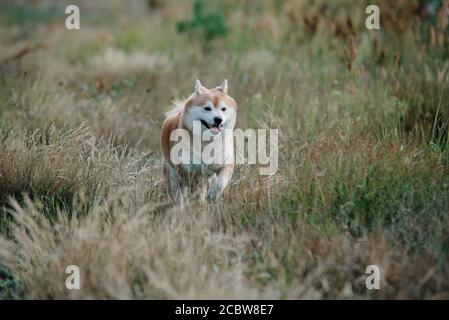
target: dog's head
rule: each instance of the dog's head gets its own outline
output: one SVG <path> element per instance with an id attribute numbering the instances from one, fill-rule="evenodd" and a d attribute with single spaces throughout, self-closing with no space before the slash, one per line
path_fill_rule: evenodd
<path id="1" fill-rule="evenodd" d="M 208 130 L 215 135 L 221 134 L 224 129 L 233 129 L 236 121 L 237 105 L 234 99 L 228 95 L 228 83 L 226 79 L 220 86 L 213 89 L 208 89 L 201 85 L 200 81 L 196 79 L 194 92 L 187 100 L 185 106 L 183 118 L 183 123 L 186 129 L 192 132 L 194 120 L 201 123 L 201 133 Z"/>

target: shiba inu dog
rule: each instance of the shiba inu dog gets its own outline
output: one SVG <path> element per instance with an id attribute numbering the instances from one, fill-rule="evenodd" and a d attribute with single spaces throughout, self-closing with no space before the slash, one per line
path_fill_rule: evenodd
<path id="1" fill-rule="evenodd" d="M 194 92 L 186 100 L 174 102 L 173 108 L 168 112 L 162 126 L 160 141 L 161 150 L 163 155 L 164 172 L 168 186 L 169 193 L 176 203 L 182 204 L 191 196 L 198 195 L 201 200 L 215 201 L 222 193 L 230 181 L 234 166 L 234 146 L 232 133 L 236 122 L 237 104 L 233 98 L 228 95 L 228 83 L 226 79 L 220 86 L 213 89 L 208 89 L 201 85 L 200 81 L 196 79 Z M 197 162 L 191 160 L 200 152 L 201 156 L 210 141 L 205 142 L 201 140 L 198 149 L 190 148 L 189 155 L 180 162 L 173 150 L 178 142 L 173 140 L 175 133 L 180 130 L 188 133 L 187 143 L 191 143 L 196 138 L 200 138 L 206 135 L 210 136 L 212 140 L 220 143 L 219 147 L 222 153 L 221 161 L 211 163 L 205 161 L 202 156 Z M 200 127 L 200 130 L 193 130 Z"/>

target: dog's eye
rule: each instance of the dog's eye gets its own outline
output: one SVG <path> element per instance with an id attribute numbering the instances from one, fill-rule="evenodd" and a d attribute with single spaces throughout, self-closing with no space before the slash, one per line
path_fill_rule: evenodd
<path id="1" fill-rule="evenodd" d="M 211 111 L 212 110 L 211 107 L 208 106 L 203 108 L 207 111 Z"/>
<path id="2" fill-rule="evenodd" d="M 220 110 L 225 111 L 226 111 L 226 108 L 224 107 Z"/>

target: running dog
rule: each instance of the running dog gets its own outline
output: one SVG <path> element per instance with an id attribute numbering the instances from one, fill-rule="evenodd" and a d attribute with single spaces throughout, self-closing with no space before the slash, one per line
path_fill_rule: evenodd
<path id="1" fill-rule="evenodd" d="M 176 203 L 182 204 L 192 196 L 198 195 L 201 200 L 214 201 L 220 196 L 230 181 L 234 166 L 234 142 L 232 133 L 236 122 L 237 110 L 237 104 L 233 98 L 228 95 L 228 81 L 226 80 L 219 86 L 213 89 L 208 89 L 201 85 L 200 81 L 196 79 L 194 92 L 187 99 L 180 101 L 175 101 L 171 110 L 165 114 L 166 117 L 161 129 L 160 145 L 163 156 L 164 173 L 167 183 L 169 193 Z M 189 144 L 198 132 L 195 132 L 194 128 L 201 128 L 200 133 L 202 137 L 206 133 L 215 141 L 221 141 L 222 149 L 222 161 L 207 164 L 201 156 L 201 162 L 193 163 L 192 159 L 195 155 L 195 150 L 190 148 L 190 155 L 182 161 L 174 161 L 177 156 L 173 151 L 178 142 L 172 139 L 178 128 L 189 133 Z M 200 150 L 201 155 L 210 142 L 206 143 L 201 141 Z"/>

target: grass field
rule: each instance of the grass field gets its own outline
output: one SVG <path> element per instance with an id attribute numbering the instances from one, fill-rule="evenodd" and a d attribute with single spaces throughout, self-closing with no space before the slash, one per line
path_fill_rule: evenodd
<path id="1" fill-rule="evenodd" d="M 65 28 L 65 1 L 0 1 L 0 299 L 132 298 L 165 299 L 197 298 L 348 299 L 449 299 L 449 145 L 447 128 L 449 117 L 449 62 L 448 1 L 375 0 L 381 11 L 381 30 L 365 29 L 365 7 L 374 1 L 235 1 L 203 1 L 203 14 L 226 24 L 223 31 L 205 24 L 179 32 L 180 23 L 194 21 L 193 1 L 68 1 L 81 7 L 81 29 L 70 31 Z M 239 104 L 238 128 L 279 128 L 279 170 L 274 176 L 258 176 L 256 166 L 239 165 L 221 201 L 212 204 L 190 203 L 184 210 L 172 204 L 165 191 L 158 137 L 164 114 L 172 99 L 190 95 L 197 77 L 209 88 L 229 78 L 229 92 Z M 66 265 L 76 264 L 81 269 L 81 290 L 65 289 Z M 381 268 L 381 290 L 366 290 L 366 266 L 375 264 Z"/>

